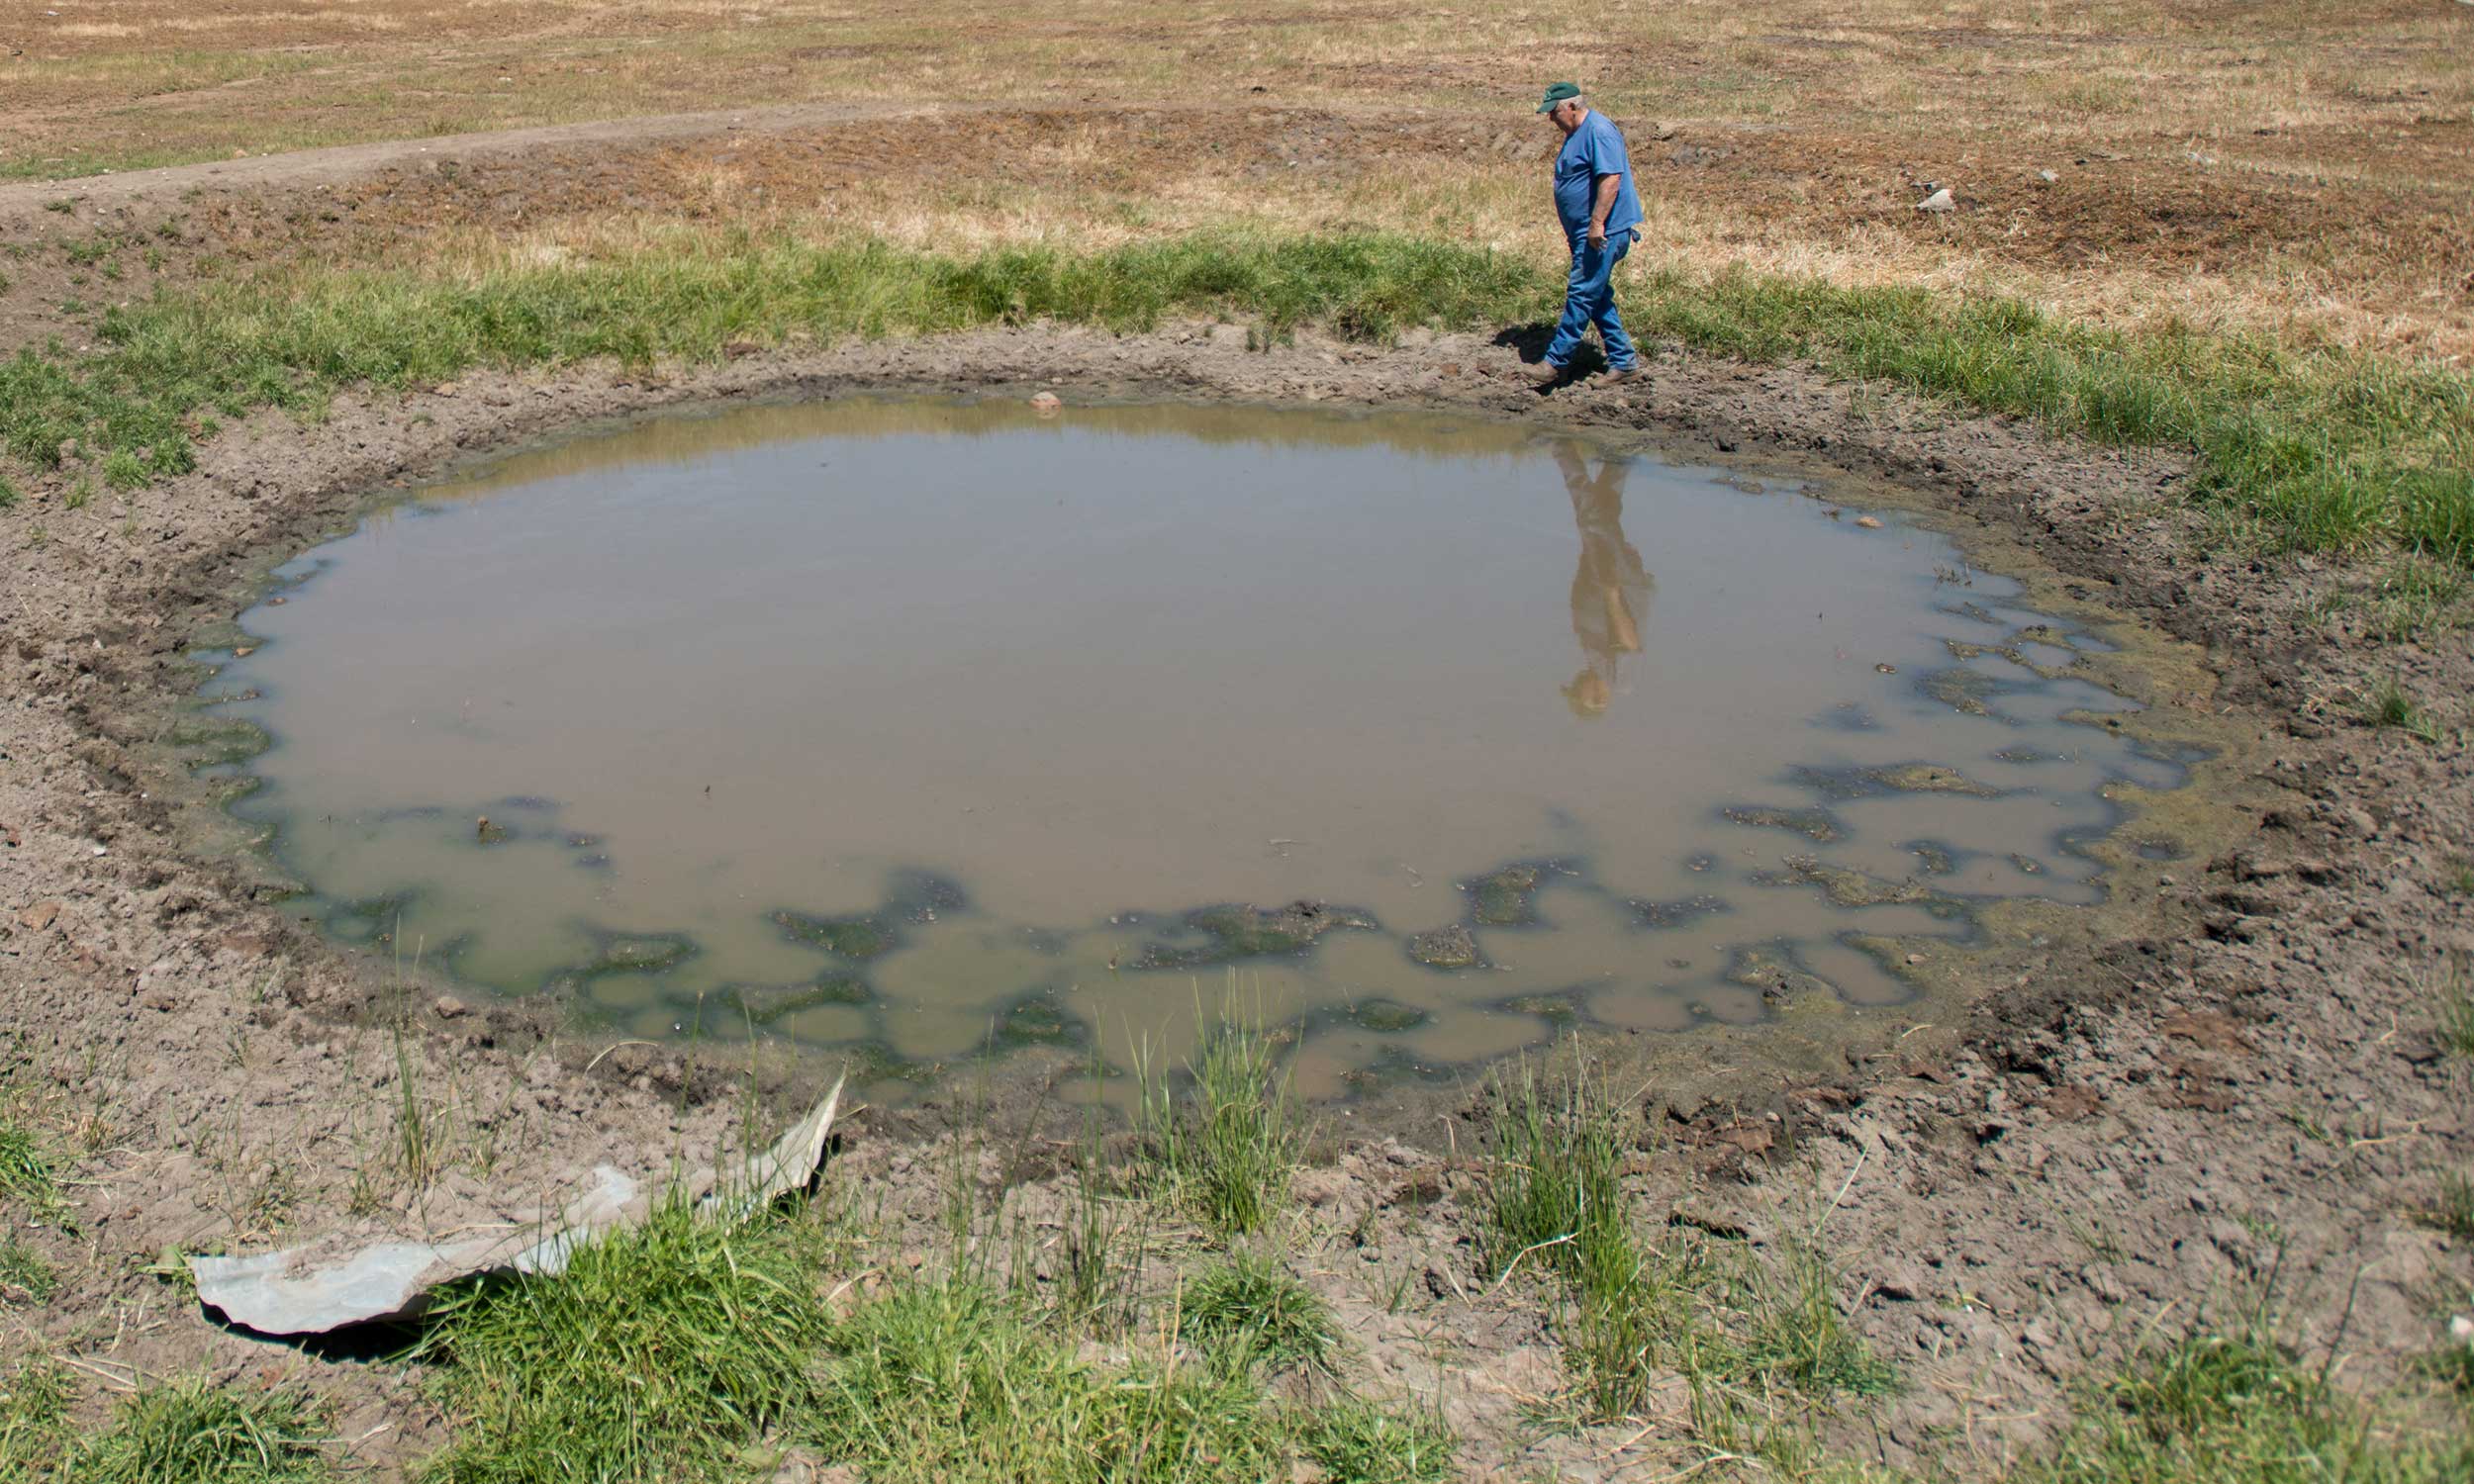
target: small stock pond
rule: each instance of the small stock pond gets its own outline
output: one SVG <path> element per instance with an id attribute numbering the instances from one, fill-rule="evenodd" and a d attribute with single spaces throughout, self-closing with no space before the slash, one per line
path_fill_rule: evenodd
<path id="1" fill-rule="evenodd" d="M 2099 637 L 2024 606 L 2018 585 L 1968 568 L 1951 540 L 1903 515 L 1487 422 L 1215 407 L 1081 407 L 1044 419 L 1020 405 L 855 400 L 672 417 L 522 454 L 417 494 L 285 567 L 205 689 L 202 724 L 270 739 L 227 768 L 258 782 L 234 806 L 310 891 L 295 907 L 340 937 L 510 995 L 555 993 L 623 1035 L 775 1036 L 853 1051 L 886 1075 L 1033 1042 L 1106 1049 L 1170 1033 L 1229 982 L 1302 1029 L 1301 1085 L 1315 1095 L 1462 1067 L 1580 1025 L 1647 1031 L 1764 1019 L 1800 994 L 1891 1005 L 1918 939 L 1966 940 L 1989 900 L 2097 900 L 2092 843 L 2120 822 L 2125 791 L 2178 786 L 2184 767 L 2107 727 L 2129 704 L 2085 674 Z"/>

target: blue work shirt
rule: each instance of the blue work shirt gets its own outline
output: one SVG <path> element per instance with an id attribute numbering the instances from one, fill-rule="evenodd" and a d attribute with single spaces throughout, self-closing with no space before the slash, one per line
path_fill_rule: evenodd
<path id="1" fill-rule="evenodd" d="M 1597 179 L 1608 174 L 1620 177 L 1617 194 L 1605 224 L 1609 237 L 1635 229 L 1644 221 L 1626 146 L 1619 130 L 1600 112 L 1591 108 L 1563 145 L 1554 166 L 1554 192 L 1559 215 L 1569 237 L 1579 238 L 1588 231 Z"/>

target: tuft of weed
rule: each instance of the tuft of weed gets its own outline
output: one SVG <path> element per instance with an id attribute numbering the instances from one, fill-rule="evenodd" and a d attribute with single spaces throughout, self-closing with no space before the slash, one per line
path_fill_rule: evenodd
<path id="1" fill-rule="evenodd" d="M 1166 1076 L 1153 1077 L 1145 1067 L 1137 1113 L 1141 1149 L 1153 1173 L 1175 1199 L 1224 1238 L 1261 1232 L 1279 1212 L 1302 1151 L 1304 1132 L 1287 1072 L 1280 1066 L 1280 1047 L 1264 1027 L 1225 1011 L 1205 1030 L 1182 1099 Z"/>
<path id="2" fill-rule="evenodd" d="M 57 1277 L 48 1262 L 20 1238 L 13 1234 L 0 1239 L 0 1305 L 19 1299 L 40 1303 L 48 1299 L 57 1288 Z"/>
<path id="3" fill-rule="evenodd" d="M 799 1435 L 829 1463 L 851 1465 L 874 1484 L 941 1484 L 945 1481 L 1108 1481 L 1118 1484 L 1288 1477 L 1287 1439 L 1253 1381 L 1242 1372 L 1213 1367 L 1175 1368 L 1138 1360 L 1117 1364 L 1087 1361 L 1059 1336 L 974 1278 L 906 1282 L 864 1304 L 834 1326 L 828 1360 Z"/>
<path id="4" fill-rule="evenodd" d="M 2396 1418 L 2334 1390 L 2253 1324 L 2225 1331 L 2198 1328 L 2141 1355 L 2093 1396 L 2050 1458 L 2021 1475 L 2038 1484 L 2258 1484 L 2345 1479 L 2390 1484 L 2433 1484 L 2474 1476 L 2474 1433 L 2461 1430 L 2453 1437 Z"/>
<path id="5" fill-rule="evenodd" d="M 2397 678 L 2391 677 L 2377 684 L 2365 695 L 2361 703 L 2361 715 L 2365 723 L 2374 727 L 2395 727 L 2426 742 L 2436 742 L 2439 728 Z"/>
<path id="6" fill-rule="evenodd" d="M 324 1449 L 331 1440 L 326 1407 L 307 1392 L 291 1385 L 255 1390 L 217 1386 L 206 1376 L 192 1376 L 147 1388 L 124 1403 L 106 1432 L 72 1449 L 60 1475 L 87 1484 L 321 1484 L 337 1476 Z"/>
<path id="7" fill-rule="evenodd" d="M 1241 1369 L 1260 1362 L 1279 1367 L 1325 1367 L 1336 1340 L 1330 1307 L 1276 1260 L 1265 1254 L 1241 1252 L 1192 1278 L 1183 1289 L 1177 1323 L 1178 1337 L 1221 1362 Z"/>
<path id="8" fill-rule="evenodd" d="M 2474 962 L 2462 955 L 2451 955 L 2442 967 L 2429 976 L 2427 992 L 2432 1003 L 2435 1039 L 2442 1053 L 2474 1060 Z"/>
<path id="9" fill-rule="evenodd" d="M 1817 1233 L 1795 1235 L 1782 1243 L 1775 1272 L 1763 1270 L 1748 1285 L 1744 1334 L 1735 1363 L 1741 1372 L 1785 1385 L 1811 1396 L 1882 1394 L 1896 1386 L 1896 1371 L 1870 1350 L 1841 1309 L 1836 1292 L 1838 1278 Z"/>
<path id="10" fill-rule="evenodd" d="M 21 502 L 21 494 L 14 484 L 4 475 L 0 475 L 0 510 L 12 510 Z"/>
<path id="11" fill-rule="evenodd" d="M 699 1219 L 683 1196 L 670 1196 L 640 1226 L 580 1247 L 558 1277 L 469 1283 L 440 1303 L 420 1353 L 438 1364 L 438 1390 L 455 1424 L 455 1441 L 426 1467 L 425 1478 L 446 1484 L 536 1484 L 719 1478 L 730 1474 L 740 1453 L 802 1407 L 809 1394 L 809 1358 L 827 1329 L 807 1228 L 798 1217 L 766 1213 L 739 1228 Z"/>
<path id="12" fill-rule="evenodd" d="M 2474 1240 L 2474 1176 L 2454 1168 L 2440 1171 L 2434 1200 L 2426 1215 L 2430 1224 L 2453 1237 L 2463 1240 Z"/>
<path id="13" fill-rule="evenodd" d="M 1460 1440 L 1440 1415 L 1422 1406 L 1392 1412 L 1361 1398 L 1345 1397 L 1310 1414 L 1297 1426 L 1300 1446 L 1322 1469 L 1328 1484 L 1437 1484 L 1452 1476 Z"/>

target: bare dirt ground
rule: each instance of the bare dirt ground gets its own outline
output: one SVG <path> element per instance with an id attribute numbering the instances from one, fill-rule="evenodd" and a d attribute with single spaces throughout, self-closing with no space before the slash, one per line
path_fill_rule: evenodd
<path id="1" fill-rule="evenodd" d="M 50 1302 L 0 1307 L 0 1350 L 65 1356 L 104 1397 L 145 1375 L 300 1373 L 340 1402 L 349 1456 L 390 1477 L 439 1441 L 435 1410 L 404 1371 L 269 1345 L 211 1327 L 158 1272 L 166 1248 L 248 1250 L 338 1223 L 432 1232 L 532 1217 L 601 1160 L 646 1175 L 712 1161 L 741 1112 L 682 1052 L 606 1044 L 534 1013 L 437 1000 L 438 987 L 312 937 L 203 844 L 211 821 L 170 745 L 185 644 L 240 608 L 260 568 L 350 518 L 369 493 L 481 451 L 594 420 L 720 397 L 903 388 L 1005 396 L 1234 398 L 1454 409 L 1828 473 L 1867 497 L 1936 509 L 1988 558 L 2195 648 L 2158 647 L 2158 702 L 2216 730 L 2229 758 L 2183 859 L 2125 865 L 2115 908 L 2014 943 L 1927 1023 L 1883 1027 L 1827 1073 L 1683 1080 L 1658 1051 L 1621 1050 L 1665 1135 L 1634 1175 L 1643 1210 L 1760 1245 L 1828 1202 L 1851 1312 L 1910 1383 L 1847 1448 L 1989 1473 L 2052 1433 L 2072 1383 L 2141 1333 L 2275 1280 L 2297 1342 L 2342 1350 L 2342 1380 L 2375 1391 L 2396 1378 L 2474 1284 L 2474 1255 L 2425 1221 L 2440 1173 L 2474 1158 L 2467 1086 L 2433 1042 L 2429 989 L 2474 943 L 2460 873 L 2474 850 L 2474 774 L 2461 707 L 2474 683 L 2465 633 L 2390 646 L 2330 618 L 2327 599 L 2376 582 L 2369 564 L 2239 555 L 2173 500 L 2181 469 L 1778 369 L 1663 354 L 1647 386 L 1537 395 L 1513 379 L 1515 352 L 1483 335 L 1253 351 L 1198 325 L 1132 338 L 1047 328 L 748 357 L 712 370 L 473 377 L 448 390 L 344 400 L 316 424 L 265 417 L 223 431 L 191 477 L 70 510 L 49 490 L 1 514 L 0 1005 L 21 1065 L 7 1089 L 74 1151 L 75 1231 L 28 1234 L 65 1276 Z M 2184 170 L 2150 138 L 2038 194 L 2045 140 L 1968 139 L 1985 210 L 1936 224 L 1911 212 L 1900 139 L 1684 123 L 1659 168 L 1662 208 L 1686 225 L 1740 216 L 1748 254 L 1826 236 L 1896 264 L 1975 253 L 2030 275 L 2130 258 L 2121 289 L 2218 276 L 2251 294 L 2276 260 L 2392 264 L 2320 286 L 2400 343 L 2459 354 L 2467 323 L 2462 202 L 2468 114 L 2412 98 L 2330 96 L 2330 116 L 2296 117 L 2258 169 Z M 863 59 L 899 81 L 875 101 L 783 102 L 783 111 L 560 127 L 507 139 L 392 143 L 0 190 L 0 240 L 52 241 L 109 228 L 154 244 L 107 284 L 56 252 L 8 263 L 0 350 L 86 332 L 92 313 L 59 306 L 201 281 L 251 260 L 413 254 L 434 232 L 553 232 L 562 220 L 848 211 L 895 234 L 918 227 L 881 183 L 917 155 L 918 72 L 881 36 Z M 1373 1383 L 1441 1391 L 1480 1469 L 1501 1477 L 1637 1477 L 1660 1434 L 1541 1435 L 1522 1410 L 1555 1385 L 1552 1337 L 1475 1262 L 1467 1128 L 1448 1103 L 1327 1118 L 1325 1159 L 1302 1179 L 1311 1278 L 1339 1308 Z M 1281 98 L 1129 110 L 972 104 L 984 150 L 961 182 L 1002 224 L 1017 189 L 1079 203 L 1172 177 L 1206 146 L 1221 177 L 1275 196 L 1299 165 L 1351 181 L 1408 169 L 1534 172 L 1542 144 L 1519 118 Z M 912 1216 L 943 1107 L 855 1121 L 843 1170 Z M 419 14 L 398 23 L 483 70 L 546 46 L 532 7 L 499 7 L 435 44 Z M 2358 698 L 2393 678 L 2452 718 L 2433 742 L 2357 721 Z M 1757 47 L 1788 81 L 1827 79 L 1833 49 L 1871 44 L 1810 29 Z M 12 116 L 75 137 L 82 93 L 10 92 Z M 404 1172 L 408 1107 L 419 1109 L 441 1175 L 417 1197 Z M 814 1087 L 823 1067 L 784 1061 L 759 1071 L 776 1113 Z M 132 88 L 116 119 L 172 119 L 192 94 Z M 1042 1188 L 1038 1163 L 989 1158 L 984 1177 Z M 1994 60 L 2037 43 L 1998 31 L 1967 44 Z M 405 53 L 333 58 L 364 81 Z M 1297 196 L 1295 221 L 1315 226 L 1331 202 Z"/>

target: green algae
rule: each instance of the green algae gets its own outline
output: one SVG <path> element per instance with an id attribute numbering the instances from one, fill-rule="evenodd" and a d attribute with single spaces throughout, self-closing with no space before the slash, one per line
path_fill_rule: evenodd
<path id="1" fill-rule="evenodd" d="M 1715 895 L 1702 894 L 1691 897 L 1662 901 L 1634 899 L 1627 902 L 1641 926 L 1648 929 L 1659 930 L 1684 926 L 1708 916 L 1733 911 L 1731 904 Z"/>
<path id="2" fill-rule="evenodd" d="M 878 959 L 901 945 L 902 935 L 879 913 L 838 916 L 820 916 L 785 909 L 771 913 L 771 919 L 790 941 L 818 948 L 839 958 L 862 962 Z"/>
<path id="3" fill-rule="evenodd" d="M 1812 884 L 1820 886 L 1833 905 L 1853 909 L 1888 904 L 1919 905 L 1941 917 L 1964 913 L 1964 904 L 1914 878 L 1894 882 L 1857 870 L 1828 865 L 1812 857 L 1787 858 L 1782 872 L 1756 872 L 1751 879 L 1759 885 Z"/>
<path id="4" fill-rule="evenodd" d="M 1411 935 L 1406 942 L 1406 952 L 1413 961 L 1432 969 L 1455 970 L 1476 967 L 1483 962 L 1478 946 L 1468 928 L 1458 923 Z"/>
<path id="5" fill-rule="evenodd" d="M 1054 990 L 1042 989 L 1022 995 L 1005 1006 L 996 1020 L 990 1038 L 990 1050 L 1001 1052 L 1032 1046 L 1085 1046 L 1091 1041 L 1090 1029 L 1085 1022 L 1058 1003 Z"/>
<path id="6" fill-rule="evenodd" d="M 1987 699 L 2008 689 L 1998 680 L 1962 666 L 1955 666 L 1928 673 L 1918 681 L 1919 689 L 1928 696 L 1965 714 L 1983 716 L 1992 715 Z"/>
<path id="7" fill-rule="evenodd" d="M 1730 822 L 1749 826 L 1786 829 L 1822 844 L 1841 838 L 1841 831 L 1835 817 L 1823 809 L 1747 805 L 1728 805 L 1719 812 Z"/>
<path id="8" fill-rule="evenodd" d="M 1541 865 L 1517 862 L 1463 884 L 1470 901 L 1472 921 L 1483 926 L 1528 926 L 1539 921 L 1534 905 L 1542 871 Z"/>
<path id="9" fill-rule="evenodd" d="M 596 959 L 574 971 L 578 977 L 588 979 L 608 974 L 636 973 L 655 974 L 674 968 L 695 955 L 698 950 L 692 940 L 680 935 L 630 935 L 606 938 Z"/>
<path id="10" fill-rule="evenodd" d="M 1303 954 L 1326 932 L 1343 929 L 1374 930 L 1380 926 L 1372 915 L 1357 909 L 1300 901 L 1273 911 L 1234 903 L 1195 909 L 1183 919 L 1184 932 L 1206 940 L 1199 943 L 1147 942 L 1131 965 L 1138 970 L 1189 969 L 1220 965 L 1247 959 Z"/>
<path id="11" fill-rule="evenodd" d="M 810 982 L 774 985 L 729 985 L 718 991 L 715 997 L 740 1017 L 757 1026 L 768 1026 L 801 1011 L 826 1006 L 855 1006 L 870 1003 L 876 996 L 867 981 L 859 975 L 838 971 L 828 971 Z"/>
<path id="12" fill-rule="evenodd" d="M 193 770 L 245 762 L 266 752 L 273 742 L 266 730 L 248 721 L 192 715 L 175 722 L 166 740 L 180 754 L 183 762 Z"/>
<path id="13" fill-rule="evenodd" d="M 1383 998 L 1357 1000 L 1348 1007 L 1345 1018 L 1360 1029 L 1380 1034 L 1395 1034 L 1411 1030 L 1428 1022 L 1431 1018 L 1428 1011 Z"/>

